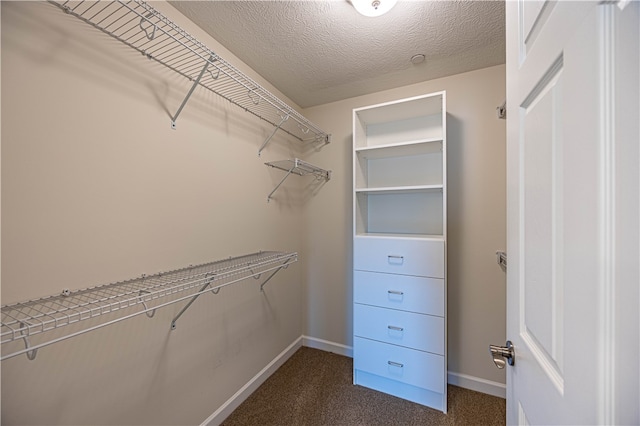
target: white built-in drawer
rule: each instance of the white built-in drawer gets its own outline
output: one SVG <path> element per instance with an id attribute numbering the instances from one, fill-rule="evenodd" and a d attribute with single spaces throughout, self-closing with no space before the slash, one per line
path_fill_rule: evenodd
<path id="1" fill-rule="evenodd" d="M 354 269 L 358 270 L 429 277 L 438 278 L 444 278 L 444 241 L 435 239 L 406 238 L 398 237 L 379 237 L 363 236 L 354 238 Z"/>
<path id="2" fill-rule="evenodd" d="M 394 380 L 440 393 L 444 392 L 444 356 L 374 341 L 354 336 L 354 368 Z"/>
<path id="3" fill-rule="evenodd" d="M 443 355 L 444 351 L 444 318 L 416 313 L 402 311 L 359 304 L 354 304 L 354 335 L 379 341 Z"/>
<path id="4" fill-rule="evenodd" d="M 444 299 L 444 279 L 400 275 L 361 271 L 354 271 L 354 302 L 383 307 L 440 316 L 444 317 L 445 306 Z"/>

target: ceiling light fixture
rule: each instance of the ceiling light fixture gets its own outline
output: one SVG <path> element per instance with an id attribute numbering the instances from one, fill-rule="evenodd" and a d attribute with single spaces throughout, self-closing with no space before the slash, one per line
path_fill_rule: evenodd
<path id="1" fill-rule="evenodd" d="M 416 54 L 411 57 L 410 60 L 414 65 L 417 65 L 425 61 L 426 58 L 424 54 Z"/>
<path id="2" fill-rule="evenodd" d="M 387 12 L 395 6 L 397 0 L 349 0 L 355 9 L 361 14 L 368 17 L 374 17 L 382 15 Z"/>

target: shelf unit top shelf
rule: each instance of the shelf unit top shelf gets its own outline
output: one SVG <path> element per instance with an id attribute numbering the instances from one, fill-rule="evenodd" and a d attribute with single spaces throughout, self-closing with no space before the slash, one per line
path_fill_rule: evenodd
<path id="1" fill-rule="evenodd" d="M 416 97 L 359 108 L 354 109 L 354 118 L 356 118 L 366 125 L 379 124 L 429 115 L 442 114 L 443 108 L 443 101 L 445 97 L 445 92 L 438 92 L 432 94 L 416 96 Z"/>
<path id="2" fill-rule="evenodd" d="M 218 95 L 237 106 L 274 126 L 274 133 L 279 129 L 302 141 L 312 140 L 326 143 L 330 142 L 330 135 L 322 130 L 298 112 L 222 58 L 144 1 L 138 0 L 125 1 L 119 0 L 102 2 L 47 0 L 53 5 L 141 53 L 142 55 L 163 65 L 191 81 L 194 85 L 173 120 L 177 117 L 196 85 L 200 86 Z"/>
<path id="3" fill-rule="evenodd" d="M 0 361 L 25 353 L 33 359 L 38 348 L 145 313 L 151 317 L 156 309 L 209 292 L 217 293 L 221 288 L 251 277 L 260 279 L 261 274 L 272 271 L 271 275 L 262 283 L 261 287 L 278 271 L 297 261 L 297 252 L 263 251 L 241 256 L 136 278 L 75 291 L 64 290 L 62 294 L 24 302 L 1 306 L 0 336 L 3 352 Z M 46 335 L 49 339 L 34 345 L 30 344 L 28 338 L 58 329 L 65 334 Z M 88 325 L 78 331 L 77 327 L 67 328 L 74 323 L 83 323 Z M 21 339 L 25 344 L 5 350 L 12 341 L 19 345 Z M 172 329 L 175 321 L 190 304 L 172 321 Z"/>

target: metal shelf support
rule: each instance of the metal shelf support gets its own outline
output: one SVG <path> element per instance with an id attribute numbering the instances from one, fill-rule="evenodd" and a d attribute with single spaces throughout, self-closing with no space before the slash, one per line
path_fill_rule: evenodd
<path id="1" fill-rule="evenodd" d="M 328 181 L 331 177 L 331 171 L 323 169 L 303 161 L 295 157 L 294 159 L 284 160 L 264 163 L 265 165 L 282 170 L 287 172 L 280 182 L 276 186 L 267 197 L 268 202 L 271 200 L 273 195 L 292 173 L 300 176 L 313 175 L 317 179 Z"/>
<path id="2" fill-rule="evenodd" d="M 202 69 L 187 94 L 182 103 L 175 114 L 171 119 L 171 128 L 175 130 L 176 128 L 176 121 L 179 115 L 189 99 L 193 92 L 200 82 L 202 77 L 211 63 L 215 60 L 215 56 L 211 56 L 207 62 L 206 60 Z"/>
<path id="3" fill-rule="evenodd" d="M 293 259 L 289 258 L 284 261 L 284 263 L 279 267 L 281 268 L 276 269 L 261 283 L 260 287 L 260 291 L 263 292 L 264 290 L 264 285 L 269 281 L 270 281 L 273 276 L 282 269 L 287 269 L 292 260 Z M 259 280 L 259 276 L 255 278 Z"/>
<path id="4" fill-rule="evenodd" d="M 268 203 L 271 200 L 272 196 L 279 188 L 293 171 L 295 169 L 295 165 L 293 165 L 287 172 L 285 175 L 268 196 L 267 199 Z M 270 166 L 271 164 L 266 163 Z"/>
<path id="5" fill-rule="evenodd" d="M 288 120 L 289 116 L 290 115 L 285 115 L 280 122 L 274 129 L 273 131 L 263 143 L 259 149 L 258 152 L 258 156 L 260 156 L 262 151 L 264 148 L 275 134 L 276 133 L 278 129 L 280 129 L 283 123 Z"/>
<path id="6" fill-rule="evenodd" d="M 182 315 L 209 286 L 214 279 L 215 275 L 211 275 L 210 279 L 207 279 L 204 285 L 191 299 L 181 310 L 174 318 L 171 323 L 171 330 L 175 330 L 176 326 L 176 322 Z M 217 294 L 221 289 L 217 288 L 212 290 L 212 293 Z"/>

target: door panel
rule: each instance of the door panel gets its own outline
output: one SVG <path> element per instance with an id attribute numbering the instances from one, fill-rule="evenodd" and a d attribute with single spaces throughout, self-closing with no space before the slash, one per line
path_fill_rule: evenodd
<path id="1" fill-rule="evenodd" d="M 562 392 L 562 337 L 563 333 L 562 312 L 562 279 L 559 275 L 562 270 L 562 143 L 562 61 L 558 60 L 527 95 L 520 109 L 522 132 L 519 149 L 523 153 L 520 167 L 522 175 L 520 191 L 523 195 L 520 208 L 522 215 L 520 219 L 524 227 L 524 236 L 520 250 L 524 258 L 524 278 L 520 283 L 520 292 L 524 294 L 520 308 L 523 318 L 520 328 L 520 335 L 558 389 Z"/>
<path id="2" fill-rule="evenodd" d="M 518 3 L 519 18 L 522 23 L 522 30 L 519 37 L 520 41 L 521 62 L 525 59 L 527 52 L 531 50 L 536 42 L 537 38 L 551 13 L 556 3 L 555 1 L 537 0 L 519 0 Z"/>
<path id="3" fill-rule="evenodd" d="M 507 372 L 507 419 L 509 424 L 592 424 L 639 423 L 640 380 L 638 356 L 640 337 L 638 281 L 640 194 L 640 181 L 638 177 L 640 96 L 638 71 L 640 59 L 640 3 L 536 2 L 507 2 L 507 219 L 509 265 L 507 273 L 507 338 L 514 343 L 515 363 Z"/>

